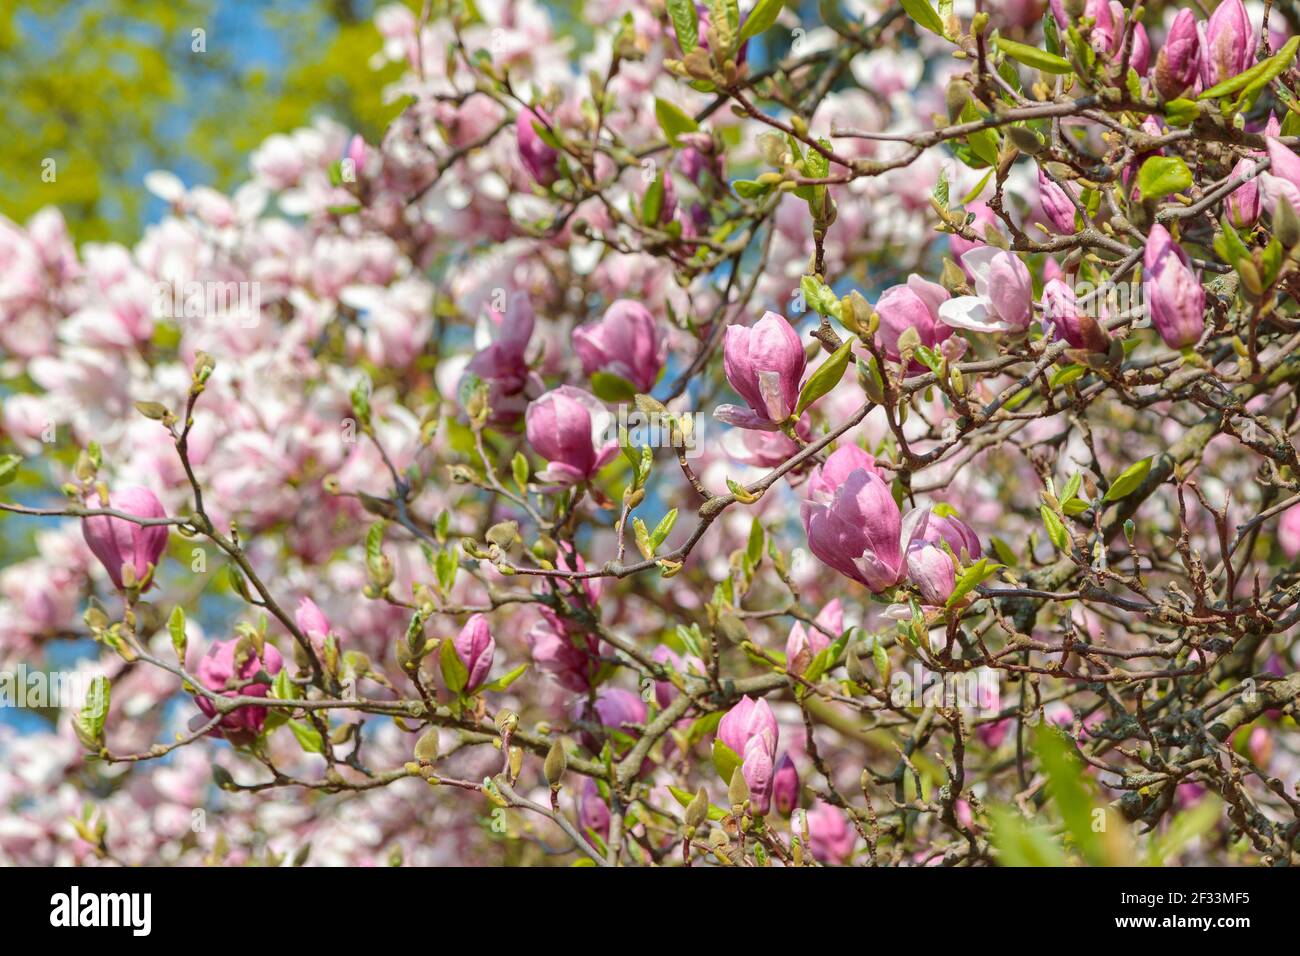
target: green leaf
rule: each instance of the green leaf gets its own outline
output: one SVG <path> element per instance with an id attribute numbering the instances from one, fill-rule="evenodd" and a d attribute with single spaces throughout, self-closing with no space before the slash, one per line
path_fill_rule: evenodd
<path id="1" fill-rule="evenodd" d="M 650 535 L 644 521 L 639 517 L 634 517 L 632 521 L 635 539 L 638 549 L 646 560 L 651 560 L 654 556 L 654 548 L 651 542 Z"/>
<path id="2" fill-rule="evenodd" d="M 657 550 L 667 537 L 674 525 L 678 516 L 678 509 L 674 508 L 667 513 L 661 520 L 650 535 L 650 541 L 652 546 L 652 550 Z"/>
<path id="3" fill-rule="evenodd" d="M 440 650 L 440 666 L 445 686 L 451 692 L 459 695 L 465 689 L 469 676 L 468 670 L 457 654 L 452 640 L 447 639 L 442 642 Z"/>
<path id="4" fill-rule="evenodd" d="M 941 37 L 947 38 L 943 22 L 939 16 L 926 0 L 900 0 L 900 3 L 911 19 L 919 25 Z"/>
<path id="5" fill-rule="evenodd" d="M 794 414 L 796 419 L 810 406 L 833 389 L 841 380 L 850 360 L 853 340 L 851 339 L 842 344 L 810 377 L 801 390 Z"/>
<path id="6" fill-rule="evenodd" d="M 14 480 L 17 476 L 18 468 L 22 461 L 20 456 L 12 454 L 7 454 L 0 457 L 0 486 L 6 485 Z"/>
<path id="7" fill-rule="evenodd" d="M 1065 58 L 1035 47 L 998 36 L 994 40 L 994 44 L 1005 53 L 1021 63 L 1049 74 L 1063 75 L 1073 73 L 1073 66 Z"/>
<path id="8" fill-rule="evenodd" d="M 635 397 L 637 390 L 634 384 L 628 380 L 615 374 L 603 371 L 597 371 L 591 374 L 592 391 L 600 400 L 613 404 L 623 403 L 629 401 Z"/>
<path id="9" fill-rule="evenodd" d="M 377 562 L 382 557 L 382 548 L 386 522 L 380 521 L 373 524 L 367 533 L 366 544 L 366 551 L 367 561 L 371 563 Z"/>
<path id="10" fill-rule="evenodd" d="M 459 545 L 455 544 L 439 552 L 435 560 L 435 571 L 439 587 L 444 594 L 449 594 L 454 584 L 459 568 L 459 558 L 460 552 Z"/>
<path id="11" fill-rule="evenodd" d="M 1091 866 L 1105 866 L 1114 862 L 1110 860 L 1100 833 L 1093 829 L 1094 800 L 1085 786 L 1082 761 L 1073 754 L 1074 747 L 1055 727 L 1041 722 L 1034 731 L 1034 749 L 1038 755 L 1047 778 L 1047 792 L 1055 802 L 1073 842 Z"/>
<path id="12" fill-rule="evenodd" d="M 526 456 L 518 450 L 513 457 L 512 462 L 512 476 L 517 486 L 521 492 L 526 493 L 529 474 L 530 470 Z"/>
<path id="13" fill-rule="evenodd" d="M 1195 101 L 1181 98 L 1165 103 L 1165 116 L 1169 125 L 1175 127 L 1188 127 L 1200 116 L 1201 110 L 1199 106 Z"/>
<path id="14" fill-rule="evenodd" d="M 1057 840 L 1046 827 L 1032 825 L 1009 806 L 989 806 L 989 814 L 992 824 L 990 839 L 998 854 L 997 861 L 1001 866 L 1020 867 L 1059 867 L 1067 865 L 1067 860 Z"/>
<path id="15" fill-rule="evenodd" d="M 662 208 L 665 191 L 664 181 L 665 171 L 660 169 L 652 183 L 646 188 L 641 211 L 641 222 L 647 226 L 654 226 L 658 224 Z"/>
<path id="16" fill-rule="evenodd" d="M 1109 503 L 1123 498 L 1132 493 L 1143 481 L 1150 471 L 1153 459 L 1149 456 L 1128 468 L 1111 483 L 1103 499 L 1103 503 Z"/>
<path id="17" fill-rule="evenodd" d="M 1145 161 L 1138 172 L 1137 185 L 1143 200 L 1158 200 L 1177 192 L 1181 192 L 1189 188 L 1193 181 L 1191 172 L 1181 158 L 1174 156 L 1152 156 Z"/>
<path id="18" fill-rule="evenodd" d="M 506 689 L 527 671 L 528 665 L 525 663 L 518 666 L 499 678 L 483 685 L 479 690 L 486 691 L 498 692 Z"/>
<path id="19" fill-rule="evenodd" d="M 322 737 L 316 729 L 296 720 L 290 720 L 288 724 L 303 751 L 309 753 L 324 754 L 324 747 Z"/>
<path id="20" fill-rule="evenodd" d="M 178 605 L 173 608 L 168 620 L 168 631 L 178 660 L 184 667 L 187 645 L 187 641 L 185 625 L 185 615 L 183 609 Z"/>
<path id="21" fill-rule="evenodd" d="M 719 739 L 715 738 L 712 748 L 712 757 L 714 766 L 720 777 L 725 783 L 729 784 L 735 769 L 741 766 L 743 762 L 741 756 L 737 754 L 727 745 Z"/>
<path id="22" fill-rule="evenodd" d="M 674 104 L 656 97 L 655 104 L 655 111 L 656 117 L 669 142 L 674 146 L 678 145 L 678 138 L 681 134 L 698 131 L 699 127 L 695 120 L 683 110 Z"/>
<path id="23" fill-rule="evenodd" d="M 96 741 L 101 741 L 111 702 L 111 687 L 106 676 L 100 675 L 92 679 L 81 709 L 77 712 L 76 721 L 79 728 L 88 739 Z"/>
<path id="24" fill-rule="evenodd" d="M 1059 368 L 1053 375 L 1050 381 L 1050 387 L 1054 389 L 1074 381 L 1080 378 L 1088 371 L 1087 367 L 1081 364 L 1071 364 Z"/>
<path id="25" fill-rule="evenodd" d="M 746 547 L 746 558 L 751 566 L 756 566 L 761 559 L 765 538 L 765 531 L 758 517 L 755 517 L 751 524 L 751 528 Z"/>
<path id="26" fill-rule="evenodd" d="M 1071 550 L 1069 534 L 1061 520 L 1045 503 L 1039 510 L 1048 535 L 1049 539 L 1056 548 L 1064 553 L 1068 554 Z"/>
<path id="27" fill-rule="evenodd" d="M 695 798 L 695 794 L 669 784 L 668 789 L 675 800 L 683 807 L 689 806 Z M 728 812 L 721 807 L 710 804 L 708 810 L 708 819 L 716 821 L 721 820 L 728 816 Z"/>
<path id="28" fill-rule="evenodd" d="M 693 0 L 668 0 L 667 4 L 668 10 L 680 48 L 684 54 L 690 53 L 698 44 L 698 29 L 697 12 Z"/>
<path id="29" fill-rule="evenodd" d="M 945 608 L 952 608 L 965 597 L 964 596 L 1003 566 L 998 564 L 991 564 L 987 558 L 981 558 L 981 560 L 967 568 L 957 580 L 954 589 L 945 603 Z"/>
<path id="30" fill-rule="evenodd" d="M 978 159 L 987 166 L 996 166 L 998 159 L 998 135 L 991 129 L 985 129 L 968 134 L 965 138 L 971 152 Z M 961 114 L 960 118 L 963 123 L 978 121 L 984 117 L 971 100 L 966 105 Z"/>
<path id="31" fill-rule="evenodd" d="M 1242 90 L 1242 94 L 1238 101 L 1238 106 L 1281 74 L 1295 57 L 1297 50 L 1300 45 L 1300 37 L 1292 37 L 1280 51 L 1272 57 L 1255 65 L 1241 74 L 1223 81 L 1200 94 L 1198 99 L 1203 100 L 1220 98 Z"/>
<path id="32" fill-rule="evenodd" d="M 745 199 L 754 199 L 760 197 L 768 192 L 772 188 L 771 185 L 750 180 L 737 180 L 732 183 L 732 187 L 738 196 Z"/>
<path id="33" fill-rule="evenodd" d="M 784 5 L 784 0 L 758 0 L 742 27 L 740 33 L 741 42 L 765 32 L 775 23 Z"/>
<path id="34" fill-rule="evenodd" d="M 1013 567 L 1018 564 L 1018 559 L 1015 553 L 1007 543 L 1001 538 L 994 536 L 990 540 L 993 549 L 999 560 L 1006 566 Z"/>

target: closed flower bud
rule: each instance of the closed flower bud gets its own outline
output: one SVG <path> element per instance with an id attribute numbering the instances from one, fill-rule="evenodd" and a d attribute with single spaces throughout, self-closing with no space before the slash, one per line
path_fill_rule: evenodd
<path id="1" fill-rule="evenodd" d="M 558 787 L 563 776 L 567 769 L 567 756 L 561 742 L 557 740 L 551 747 L 546 756 L 543 768 L 546 781 L 553 788 Z"/>
<path id="2" fill-rule="evenodd" d="M 128 568 L 134 584 L 144 580 L 151 566 L 156 566 L 167 544 L 168 530 L 166 525 L 143 525 L 120 518 L 103 515 L 97 515 L 82 519 L 82 532 L 87 545 L 104 567 L 113 583 L 120 591 L 124 586 L 124 567 Z M 105 502 L 101 496 L 99 507 L 111 509 L 142 518 L 163 518 L 167 514 L 158 498 L 146 488 L 131 485 L 112 493 Z"/>
<path id="3" fill-rule="evenodd" d="M 544 141 L 534 125 L 550 126 L 550 117 L 539 108 L 535 109 L 520 109 L 516 123 L 516 142 L 521 162 L 532 179 L 544 187 L 552 185 L 558 177 L 557 171 L 559 154 L 556 149 Z"/>
<path id="4" fill-rule="evenodd" d="M 604 437 L 613 417 L 596 398 L 585 391 L 565 385 L 546 393 L 529 405 L 525 415 L 526 433 L 529 444 L 549 462 L 548 467 L 537 474 L 540 480 L 561 485 L 577 484 L 590 478 L 618 454 L 617 441 Z"/>
<path id="5" fill-rule="evenodd" d="M 720 420 L 740 427 L 772 430 L 792 415 L 796 405 L 806 361 L 804 349 L 796 332 L 784 317 L 768 311 L 753 327 L 730 326 L 726 329 L 723 348 L 724 371 L 731 386 L 747 402 L 748 410 L 729 405 L 720 406 L 714 413 Z"/>
<path id="6" fill-rule="evenodd" d="M 649 392 L 658 378 L 666 356 L 667 340 L 662 334 L 658 322 L 645 306 L 633 300 L 621 299 L 611 304 L 600 321 L 576 329 L 573 334 L 573 345 L 588 376 L 599 371 L 616 375 L 632 383 L 638 392 Z"/>
<path id="7" fill-rule="evenodd" d="M 1182 8 L 1176 15 L 1170 27 L 1163 47 L 1157 56 L 1153 77 L 1155 87 L 1165 100 L 1178 99 L 1195 84 L 1200 67 L 1200 41 L 1196 19 L 1191 10 Z"/>
<path id="8" fill-rule="evenodd" d="M 1151 229 L 1143 259 L 1143 294 L 1153 323 L 1168 346 L 1177 349 L 1193 344 L 1199 339 L 1204 329 L 1205 294 L 1198 277 L 1192 270 L 1188 257 L 1163 226 L 1156 223 Z"/>
<path id="9" fill-rule="evenodd" d="M 788 818 L 799 803 L 800 784 L 797 770 L 788 753 L 783 755 L 777 764 L 773 777 L 772 800 L 777 812 Z"/>
<path id="10" fill-rule="evenodd" d="M 495 641 L 490 631 L 486 617 L 481 614 L 473 614 L 452 642 L 455 652 L 468 673 L 466 683 L 463 689 L 466 694 L 471 693 L 480 687 L 485 681 L 492 665 L 495 651 Z"/>
<path id="11" fill-rule="evenodd" d="M 1242 0 L 1224 0 L 1215 9 L 1203 28 L 1200 58 L 1200 73 L 1203 85 L 1208 88 L 1238 75 L 1254 65 L 1257 40 Z"/>

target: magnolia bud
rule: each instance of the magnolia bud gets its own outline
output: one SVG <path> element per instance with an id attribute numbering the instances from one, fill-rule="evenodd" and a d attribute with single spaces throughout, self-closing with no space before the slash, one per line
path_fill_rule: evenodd
<path id="1" fill-rule="evenodd" d="M 439 753 L 439 730 L 435 727 L 430 727 L 418 740 L 414 749 L 414 757 L 422 763 L 431 763 L 437 760 Z"/>
<path id="2" fill-rule="evenodd" d="M 686 808 L 685 815 L 685 822 L 689 828 L 696 829 L 703 824 L 707 816 L 709 806 L 706 789 L 702 785 Z"/>
<path id="3" fill-rule="evenodd" d="M 743 806 L 750 796 L 749 788 L 741 768 L 737 766 L 734 771 L 728 789 L 728 801 L 733 808 Z"/>
<path id="4" fill-rule="evenodd" d="M 567 768 L 567 756 L 561 742 L 557 740 L 550 749 L 545 759 L 543 768 L 545 777 L 549 785 L 553 788 L 557 788 Z"/>

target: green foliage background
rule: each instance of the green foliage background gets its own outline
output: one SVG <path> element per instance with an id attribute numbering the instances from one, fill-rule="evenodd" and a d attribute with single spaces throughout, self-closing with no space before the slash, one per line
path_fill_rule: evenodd
<path id="1" fill-rule="evenodd" d="M 21 223 L 46 204 L 60 207 L 77 241 L 113 239 L 131 243 L 146 219 L 149 199 L 140 180 L 152 168 L 171 169 L 187 181 L 227 189 L 246 178 L 248 153 L 268 135 L 308 124 L 316 115 L 326 115 L 375 141 L 401 104 L 383 104 L 382 89 L 401 72 L 396 64 L 376 73 L 369 62 L 382 43 L 373 22 L 374 0 L 6 0 L 0 8 L 0 125 L 6 145 L 0 152 L 0 212 Z M 48 156 L 58 164 L 55 182 L 42 181 L 42 163 Z M 206 52 L 192 52 L 192 30 L 205 30 Z"/>

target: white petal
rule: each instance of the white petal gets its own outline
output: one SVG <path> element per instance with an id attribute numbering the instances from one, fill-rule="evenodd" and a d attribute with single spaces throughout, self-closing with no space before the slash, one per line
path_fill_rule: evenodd
<path id="1" fill-rule="evenodd" d="M 939 319 L 951 327 L 981 332 L 998 332 L 1007 331 L 1010 327 L 1006 322 L 996 317 L 981 298 L 974 296 L 963 296 L 944 302 L 939 308 Z"/>
<path id="2" fill-rule="evenodd" d="M 147 190 L 157 196 L 171 203 L 175 203 L 185 196 L 186 191 L 182 181 L 172 173 L 167 171 L 155 170 L 145 174 L 143 182 Z"/>

